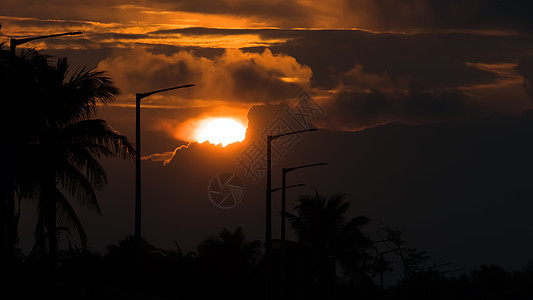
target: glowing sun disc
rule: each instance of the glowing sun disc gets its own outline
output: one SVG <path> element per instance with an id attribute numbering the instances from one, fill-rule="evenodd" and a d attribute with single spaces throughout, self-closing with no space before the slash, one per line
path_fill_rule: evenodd
<path id="1" fill-rule="evenodd" d="M 225 147 L 229 144 L 242 141 L 245 137 L 246 129 L 238 122 L 232 119 L 226 118 L 218 118 L 210 121 L 202 128 L 198 137 L 198 142 L 202 143 L 206 141 L 216 145 L 220 144 Z"/>

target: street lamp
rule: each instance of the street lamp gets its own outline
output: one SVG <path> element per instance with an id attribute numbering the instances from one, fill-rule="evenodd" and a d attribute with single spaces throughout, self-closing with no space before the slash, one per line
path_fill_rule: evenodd
<path id="1" fill-rule="evenodd" d="M 445 263 L 437 265 L 436 263 L 432 266 L 428 267 L 428 271 L 430 271 L 437 268 L 444 266 L 452 265 L 454 263 L 450 262 L 447 262 L 449 263 Z"/>
<path id="2" fill-rule="evenodd" d="M 15 51 L 17 46 L 34 40 L 50 38 L 65 36 L 69 36 L 78 35 L 82 34 L 82 32 L 69 32 L 65 33 L 56 34 L 25 38 L 21 39 L 11 38 L 10 41 L 10 50 L 12 54 L 15 54 Z"/>
<path id="3" fill-rule="evenodd" d="M 141 149 L 140 126 L 140 106 L 141 100 L 154 94 L 167 91 L 196 86 L 193 84 L 184 85 L 143 93 L 136 93 L 136 168 L 135 172 L 136 176 L 135 187 L 135 237 L 137 249 L 136 258 L 136 282 L 135 287 L 136 291 L 135 295 L 136 299 L 140 299 L 141 285 L 141 257 L 142 253 L 141 248 L 141 179 Z"/>
<path id="4" fill-rule="evenodd" d="M 267 176 L 266 199 L 266 230 L 265 246 L 266 274 L 266 293 L 265 295 L 267 300 L 271 300 L 271 275 L 272 271 L 271 248 L 272 231 L 271 224 L 271 194 L 272 190 L 271 183 L 271 145 L 272 141 L 285 136 L 307 132 L 316 131 L 319 129 L 307 129 L 303 130 L 284 133 L 276 135 L 267 135 Z"/>
<path id="5" fill-rule="evenodd" d="M 286 258 L 285 241 L 285 231 L 286 226 L 285 222 L 286 204 L 286 187 L 286 177 L 287 173 L 291 172 L 298 169 L 306 168 L 310 167 L 328 165 L 324 162 L 320 162 L 322 163 L 317 163 L 298 166 L 290 168 L 282 168 L 282 188 L 281 219 L 281 266 L 280 289 L 280 298 L 281 300 L 285 299 L 285 274 L 286 270 L 285 263 Z"/>
<path id="6" fill-rule="evenodd" d="M 279 188 L 275 188 L 271 190 L 271 192 L 275 192 L 281 190 L 292 188 L 296 187 L 305 186 L 305 184 L 294 184 L 296 185 L 292 185 Z"/>
<path id="7" fill-rule="evenodd" d="M 14 66 L 13 62 L 15 58 L 17 46 L 34 40 L 66 36 L 79 35 L 83 32 L 68 32 L 66 33 L 54 34 L 20 39 L 12 38 L 10 39 L 11 69 L 9 99 L 9 181 L 7 207 L 6 229 L 7 233 L 6 238 L 7 238 L 8 282 L 8 299 L 14 299 L 14 245 L 15 235 L 14 213 L 15 174 L 15 165 L 14 158 L 15 154 L 14 143 L 14 130 L 15 110 L 14 97 L 15 93 Z"/>
<path id="8" fill-rule="evenodd" d="M 306 165 L 298 166 L 290 168 L 283 168 L 282 171 L 282 207 L 282 211 L 281 211 L 283 218 L 282 216 L 281 223 L 281 239 L 282 247 L 285 240 L 285 218 L 284 218 L 286 210 L 286 195 L 285 191 L 286 187 L 286 175 L 290 172 L 299 169 L 317 166 L 321 166 L 326 165 L 329 163 L 322 162 L 320 163 L 310 164 Z"/>
<path id="9" fill-rule="evenodd" d="M 441 274 L 443 279 L 444 279 L 444 275 L 448 273 L 463 271 L 465 271 L 465 268 L 458 268 L 454 269 L 445 271 L 440 271 Z"/>
<path id="10" fill-rule="evenodd" d="M 383 299 L 384 295 L 384 284 L 383 275 L 384 271 L 385 271 L 383 266 L 385 263 L 384 259 L 384 255 L 390 253 L 400 251 L 407 249 L 406 247 L 402 247 L 398 249 L 393 249 L 382 252 L 379 253 L 380 274 L 380 298 Z"/>
<path id="11" fill-rule="evenodd" d="M 384 279 L 383 281 L 384 266 L 385 262 L 383 257 L 385 256 L 383 255 L 396 251 L 394 250 L 387 250 L 389 251 L 380 252 L 379 255 L 380 273 L 380 299 L 383 299 L 384 295 Z"/>
<path id="12" fill-rule="evenodd" d="M 363 274 L 366 274 L 367 270 L 366 263 L 366 248 L 364 247 L 362 248 L 363 254 L 363 263 L 362 268 Z M 385 243 L 391 241 L 390 239 L 380 239 L 382 240 L 374 241 L 371 242 L 367 245 L 370 246 L 380 243 Z M 363 294 L 363 299 L 367 299 L 367 290 L 366 292 L 367 287 L 367 283 L 364 283 L 362 287 L 363 287 L 363 291 L 362 296 Z M 380 262 L 380 268 L 382 267 L 381 264 L 381 259 Z"/>

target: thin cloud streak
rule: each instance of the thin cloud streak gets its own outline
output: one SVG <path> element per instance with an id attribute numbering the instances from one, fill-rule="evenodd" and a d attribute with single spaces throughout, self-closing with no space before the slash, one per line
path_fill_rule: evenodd
<path id="1" fill-rule="evenodd" d="M 141 160 L 150 160 L 156 162 L 163 162 L 163 166 L 167 166 L 172 160 L 176 154 L 178 150 L 185 149 L 189 147 L 192 143 L 193 142 L 189 142 L 188 144 L 177 147 L 172 151 L 167 152 L 163 153 L 156 153 L 144 156 L 141 157 Z"/>

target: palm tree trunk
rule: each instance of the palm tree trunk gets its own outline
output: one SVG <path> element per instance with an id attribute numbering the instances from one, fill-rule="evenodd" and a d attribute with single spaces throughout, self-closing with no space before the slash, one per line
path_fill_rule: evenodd
<path id="1" fill-rule="evenodd" d="M 331 298 L 332 300 L 336 300 L 337 298 L 337 293 L 336 274 L 336 264 L 335 259 L 332 259 L 331 266 Z"/>
<path id="2" fill-rule="evenodd" d="M 47 209 L 47 229 L 48 235 L 49 251 L 49 255 L 53 263 L 55 263 L 55 259 L 57 250 L 57 241 L 56 218 L 56 198 L 52 196 L 46 201 L 48 202 Z"/>
<path id="3" fill-rule="evenodd" d="M 40 212 L 44 217 L 44 224 L 43 224 L 46 229 L 46 236 L 48 239 L 48 255 L 52 263 L 55 263 L 55 258 L 57 250 L 57 237 L 56 222 L 57 212 L 55 191 L 56 187 L 55 176 L 55 171 L 53 176 L 48 176 L 42 180 L 41 193 L 41 199 L 40 199 L 42 207 L 41 206 L 42 211 Z"/>

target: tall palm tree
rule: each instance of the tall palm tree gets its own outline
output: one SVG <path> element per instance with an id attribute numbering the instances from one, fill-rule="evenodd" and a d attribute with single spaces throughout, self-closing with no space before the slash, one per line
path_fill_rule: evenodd
<path id="1" fill-rule="evenodd" d="M 317 268 L 317 278 L 321 283 L 323 288 L 327 287 L 334 288 L 334 283 L 336 276 L 335 266 L 338 261 L 344 267 L 349 266 L 353 266 L 353 262 L 365 258 L 363 250 L 371 245 L 371 241 L 366 235 L 361 232 L 360 228 L 368 223 L 369 219 L 365 216 L 361 216 L 348 220 L 346 219 L 345 215 L 350 206 L 350 202 L 346 202 L 343 194 L 338 194 L 327 197 L 316 192 L 314 196 L 304 196 L 299 199 L 299 203 L 294 209 L 298 211 L 297 215 L 289 213 L 285 215 L 290 220 L 292 228 L 301 236 L 302 243 L 314 252 L 317 260 L 316 264 Z"/>
<path id="2" fill-rule="evenodd" d="M 35 250 L 55 255 L 57 248 L 57 233 L 58 223 L 74 229 L 78 232 L 83 248 L 86 244 L 87 236 L 68 198 L 75 198 L 82 206 L 101 213 L 95 191 L 101 189 L 107 181 L 107 174 L 98 160 L 102 157 L 119 156 L 123 158 L 133 157 L 135 151 L 127 138 L 111 128 L 104 120 L 94 118 L 99 104 L 108 104 L 119 94 L 119 90 L 105 74 L 105 72 L 84 67 L 71 73 L 67 58 L 59 58 L 55 64 L 50 63 L 50 58 L 42 55 L 38 51 L 31 50 L 22 53 L 15 63 L 26 67 L 25 71 L 32 74 L 20 74 L 20 69 L 16 71 L 16 79 L 23 78 L 22 82 L 17 82 L 17 87 L 20 91 L 16 98 L 15 112 L 17 116 L 16 162 L 17 166 L 17 193 L 20 198 L 37 199 L 38 218 L 35 231 L 36 245 Z"/>
<path id="3" fill-rule="evenodd" d="M 5 140 L 13 148 L 14 158 L 4 156 L 2 169 L 8 172 L 11 158 L 15 166 L 14 175 L 15 191 L 19 199 L 34 196 L 36 188 L 35 183 L 27 177 L 29 169 L 23 169 L 28 144 L 34 143 L 43 119 L 39 109 L 34 104 L 40 103 L 35 99 L 39 99 L 38 94 L 37 79 L 44 69 L 49 67 L 47 57 L 34 50 L 21 51 L 17 56 L 12 55 L 4 43 L 0 43 L 0 90 L 4 91 L 2 98 L 4 105 L 2 111 L 2 125 L 0 129 Z M 1 200 L 0 228 L 0 239 L 3 246 L 5 241 L 6 219 L 7 214 L 6 207 L 8 199 L 8 183 L 6 179 L 1 187 Z M 6 139 L 14 132 L 12 143 Z M 10 98 L 12 93 L 17 96 L 13 102 Z M 13 122 L 10 121 L 13 116 Z"/>

